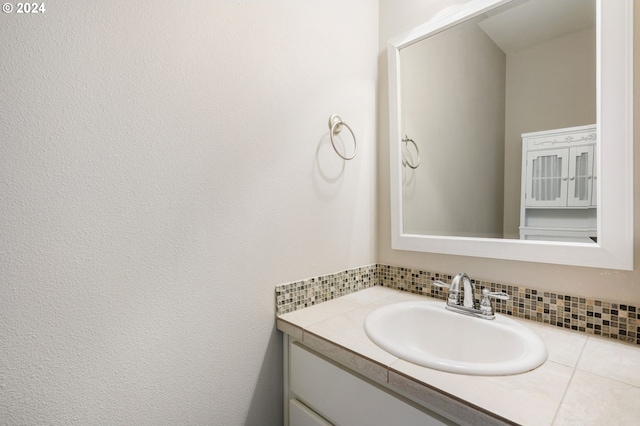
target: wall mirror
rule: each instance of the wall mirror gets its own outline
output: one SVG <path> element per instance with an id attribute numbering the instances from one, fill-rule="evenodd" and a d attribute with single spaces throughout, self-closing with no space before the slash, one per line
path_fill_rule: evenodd
<path id="1" fill-rule="evenodd" d="M 617 1 L 587 0 L 475 0 L 389 41 L 390 132 L 392 239 L 394 249 L 621 269 L 633 269 L 632 68 L 632 0 Z"/>

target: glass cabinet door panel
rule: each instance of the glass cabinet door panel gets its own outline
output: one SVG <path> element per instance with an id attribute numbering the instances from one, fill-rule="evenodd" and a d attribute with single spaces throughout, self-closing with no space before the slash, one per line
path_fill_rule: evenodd
<path id="1" fill-rule="evenodd" d="M 591 205 L 593 160 L 593 146 L 585 146 L 570 148 L 570 156 L 569 182 L 567 205 L 573 207 L 587 207 Z"/>
<path id="2" fill-rule="evenodd" d="M 528 152 L 527 156 L 526 205 L 533 207 L 556 207 L 566 206 L 567 194 L 568 164 L 568 149 L 551 149 L 553 150 L 536 151 Z"/>

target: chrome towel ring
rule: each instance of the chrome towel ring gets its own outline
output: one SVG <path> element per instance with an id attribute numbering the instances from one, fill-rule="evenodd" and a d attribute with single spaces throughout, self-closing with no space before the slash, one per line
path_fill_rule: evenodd
<path id="1" fill-rule="evenodd" d="M 402 162 L 403 166 L 408 166 L 413 169 L 415 169 L 419 166 L 421 161 L 419 149 L 417 145 L 414 140 L 409 138 L 406 134 L 405 136 L 406 137 L 402 139 L 402 142 L 404 142 L 406 147 L 410 141 L 412 143 L 415 149 L 417 158 L 415 162 L 415 164 L 412 164 L 406 157 L 405 153 L 403 151 L 402 156 Z"/>
<path id="2" fill-rule="evenodd" d="M 351 160 L 356 156 L 357 152 L 357 144 L 355 135 L 352 129 L 342 120 L 340 116 L 333 114 L 329 119 L 330 137 L 332 145 L 335 151 L 342 159 L 347 160 Z M 352 155 L 348 157 L 340 153 L 336 147 L 334 140 L 334 135 L 340 134 L 344 125 L 347 128 L 351 134 L 353 138 L 354 144 L 354 150 Z"/>

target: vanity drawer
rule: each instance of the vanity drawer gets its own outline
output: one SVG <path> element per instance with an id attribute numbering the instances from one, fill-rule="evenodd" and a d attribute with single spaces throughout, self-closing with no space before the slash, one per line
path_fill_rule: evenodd
<path id="1" fill-rule="evenodd" d="M 441 425 L 452 424 L 440 416 L 391 394 L 380 386 L 369 382 L 318 356 L 296 343 L 290 343 L 289 348 L 289 385 L 292 398 L 296 398 L 328 421 L 335 425 L 355 426 L 398 425 L 408 426 Z"/>
<path id="2" fill-rule="evenodd" d="M 316 413 L 294 398 L 289 401 L 289 424 L 292 426 L 332 426 Z"/>

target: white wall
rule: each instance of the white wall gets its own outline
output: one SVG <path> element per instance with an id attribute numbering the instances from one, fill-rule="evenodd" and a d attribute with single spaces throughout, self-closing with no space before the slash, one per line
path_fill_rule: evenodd
<path id="1" fill-rule="evenodd" d="M 432 18 L 446 8 L 458 3 L 467 3 L 459 0 L 435 0 L 427 2 L 420 0 L 380 0 L 380 50 L 379 61 L 380 77 L 379 84 L 378 207 L 377 258 L 380 263 L 453 273 L 464 271 L 474 278 L 516 284 L 538 289 L 627 302 L 640 305 L 640 191 L 640 130 L 640 108 L 635 107 L 635 139 L 634 143 L 635 193 L 634 207 L 635 223 L 635 271 L 631 272 L 501 260 L 391 250 L 389 186 L 389 154 L 387 56 L 386 43 L 388 39 L 408 30 Z M 636 62 L 634 78 L 635 99 L 640 99 L 640 64 Z M 639 58 L 640 46 L 640 32 L 635 31 L 635 56 Z M 634 13 L 636 27 L 640 21 L 640 7 L 636 7 Z"/>
<path id="2" fill-rule="evenodd" d="M 339 1 L 195 1 L 87 2 L 77 0 L 47 3 L 44 15 L 0 15 L 0 415 L 1 424 L 162 425 L 276 425 L 282 422 L 281 341 L 274 329 L 274 285 L 374 263 L 376 100 L 378 3 L 367 0 Z M 326 121 L 332 113 L 340 113 L 358 136 L 359 155 L 346 165 L 331 149 Z"/>

